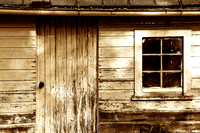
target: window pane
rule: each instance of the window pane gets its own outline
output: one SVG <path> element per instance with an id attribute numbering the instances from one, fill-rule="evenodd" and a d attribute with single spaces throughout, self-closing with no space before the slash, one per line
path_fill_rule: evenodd
<path id="1" fill-rule="evenodd" d="M 164 38 L 163 41 L 163 53 L 182 53 L 182 38 Z"/>
<path id="2" fill-rule="evenodd" d="M 143 67 L 142 65 L 144 71 L 147 70 L 160 70 L 160 56 L 143 56 L 143 61 L 142 59 L 143 63 L 142 62 Z"/>
<path id="3" fill-rule="evenodd" d="M 181 73 L 163 73 L 163 87 L 181 87 Z"/>
<path id="4" fill-rule="evenodd" d="M 182 63 L 181 64 L 182 60 L 182 58 L 181 60 L 182 56 L 174 56 L 166 55 L 164 56 L 163 57 L 163 70 L 181 70 L 182 66 L 181 67 Z"/>
<path id="5" fill-rule="evenodd" d="M 142 50 L 143 54 L 154 53 L 160 53 L 160 39 L 154 38 L 143 38 Z"/>
<path id="6" fill-rule="evenodd" d="M 143 73 L 143 87 L 160 87 L 160 73 Z"/>

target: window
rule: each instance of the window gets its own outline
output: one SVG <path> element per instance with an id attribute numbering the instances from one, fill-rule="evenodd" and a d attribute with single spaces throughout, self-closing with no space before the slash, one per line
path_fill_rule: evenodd
<path id="1" fill-rule="evenodd" d="M 145 96 L 152 97 L 160 97 L 160 96 L 164 97 L 189 96 L 190 94 L 190 84 L 191 80 L 190 71 L 190 53 L 191 47 L 190 42 L 191 30 L 136 30 L 135 33 L 135 97 L 141 97 Z"/>

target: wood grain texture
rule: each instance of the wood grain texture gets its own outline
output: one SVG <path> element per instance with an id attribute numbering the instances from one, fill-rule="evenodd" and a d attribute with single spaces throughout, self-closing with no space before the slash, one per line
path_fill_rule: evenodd
<path id="1" fill-rule="evenodd" d="M 193 17 L 133 17 L 135 18 L 127 17 L 116 17 L 112 18 L 104 17 L 100 17 L 99 20 L 99 68 L 99 92 L 100 96 L 99 107 L 100 114 L 99 115 L 100 120 L 99 131 L 103 133 L 113 133 L 117 132 L 121 133 L 128 132 L 190 132 L 194 131 L 199 132 L 199 101 L 199 94 L 200 90 L 199 79 L 200 79 L 199 68 L 200 68 L 199 61 L 200 54 L 199 53 L 200 49 L 199 37 L 200 33 L 199 26 L 199 18 Z M 131 101 L 127 98 L 135 93 L 128 95 L 126 100 L 122 99 L 118 101 L 116 100 L 122 98 L 124 93 L 118 93 L 124 91 L 131 89 L 134 91 L 134 81 L 128 81 L 124 82 L 117 79 L 112 75 L 117 73 L 117 77 L 122 77 L 126 75 L 115 72 L 111 73 L 105 70 L 115 70 L 116 66 L 120 66 L 120 68 L 129 66 L 130 65 L 123 66 L 114 59 L 109 58 L 119 54 L 111 54 L 115 51 L 114 47 L 119 46 L 122 48 L 128 47 L 122 42 L 130 42 L 135 40 L 134 34 L 132 34 L 133 38 L 124 32 L 122 31 L 131 31 L 138 30 L 158 30 L 162 29 L 166 30 L 171 29 L 192 29 L 191 39 L 189 43 L 192 45 L 191 50 L 191 59 L 187 62 L 191 64 L 191 71 L 192 79 L 188 81 L 192 84 L 191 88 L 191 92 L 194 97 L 194 100 L 190 101 Z M 121 60 L 122 64 L 128 64 L 128 61 L 124 60 Z M 102 81 L 101 78 L 106 76 L 108 79 Z M 133 58 L 133 65 L 138 62 Z M 122 58 L 124 56 L 118 51 Z M 107 50 L 113 48 L 113 51 Z M 101 58 L 103 57 L 110 57 L 108 58 Z M 134 43 L 132 45 L 134 48 Z M 131 68 L 135 69 L 134 67 Z M 129 115 L 132 114 L 133 116 Z"/>
<path id="2" fill-rule="evenodd" d="M 102 133 L 115 133 L 134 132 L 153 132 L 151 133 L 158 132 L 191 132 L 195 132 L 200 130 L 199 125 L 200 127 L 200 124 L 198 123 L 191 124 L 187 124 L 183 122 L 173 122 L 165 124 L 152 124 L 147 122 L 143 124 L 142 122 L 142 124 L 138 122 L 139 123 L 132 124 L 134 123 L 104 123 L 100 124 L 100 128 L 99 132 Z"/>
<path id="3" fill-rule="evenodd" d="M 0 48 L 0 58 L 36 58 L 36 48 Z"/>
<path id="4" fill-rule="evenodd" d="M 98 99 L 98 95 L 97 78 L 97 50 L 98 38 L 97 19 L 99 18 L 93 17 L 92 18 L 88 18 L 88 90 L 87 94 L 88 110 L 90 112 L 88 115 L 87 121 L 88 125 L 88 132 L 94 132 L 92 133 L 98 132 Z"/>
<path id="5" fill-rule="evenodd" d="M 10 103 L 25 102 L 34 102 L 36 101 L 36 97 L 35 92 L 21 92 L 15 93 L 9 92 L 11 93 L 0 93 L 0 99 L 1 103 Z"/>
<path id="6" fill-rule="evenodd" d="M 36 79 L 36 70 L 10 70 L 8 71 L 4 70 L 0 70 L 0 76 L 1 74 L 0 80 L 7 80 L 12 81 L 10 80 L 14 81 L 18 80 L 29 81 L 35 81 Z"/>
<path id="7" fill-rule="evenodd" d="M 37 54 L 38 58 L 37 59 L 37 67 L 38 71 L 37 76 L 37 84 L 39 84 L 41 82 L 45 82 L 45 63 L 44 65 L 45 60 L 44 49 L 45 49 L 44 32 L 44 19 L 41 17 L 39 17 L 37 21 Z M 36 111 L 36 122 L 37 120 L 36 128 L 36 132 L 41 133 L 43 133 L 45 128 L 44 127 L 44 111 L 45 97 L 45 86 L 41 89 L 37 89 L 36 92 Z"/>
<path id="8" fill-rule="evenodd" d="M 33 123 L 35 123 L 35 112 L 31 113 L 27 113 L 13 114 L 11 113 L 10 115 L 9 113 L 7 114 L 1 114 L 0 117 L 0 124 L 2 125 L 17 124 Z"/>
<path id="9" fill-rule="evenodd" d="M 97 103 L 96 96 L 97 92 L 96 79 L 96 59 L 95 55 L 97 51 L 97 32 L 96 21 L 89 18 L 63 17 L 45 17 L 40 24 L 41 27 L 38 30 L 41 35 L 43 35 L 39 40 L 40 46 L 44 46 L 41 49 L 42 56 L 39 58 L 43 61 L 44 65 L 43 67 L 41 61 L 41 66 L 44 71 L 43 76 L 39 78 L 43 78 L 46 85 L 44 89 L 44 108 L 45 114 L 37 119 L 42 119 L 41 122 L 45 122 L 45 128 L 40 127 L 43 131 L 40 132 L 96 132 L 97 128 L 96 118 L 97 118 Z M 88 23 L 91 23 L 91 27 L 88 27 Z"/>
<path id="10" fill-rule="evenodd" d="M 22 91 L 31 91 L 36 90 L 36 81 L 0 81 L 0 92 L 7 92 Z"/>
<path id="11" fill-rule="evenodd" d="M 197 122 L 200 120 L 199 113 L 200 112 L 165 112 L 147 111 L 144 111 L 140 112 L 130 112 L 122 113 L 118 112 L 110 113 L 106 113 L 100 112 L 100 122 L 127 122 L 134 123 L 135 121 L 136 125 L 138 121 L 138 125 L 140 123 L 146 124 L 145 123 L 157 124 L 159 123 L 163 125 L 163 124 L 167 124 L 171 122 L 184 122 L 182 121 L 189 122 L 193 122 L 191 121 Z"/>
<path id="12" fill-rule="evenodd" d="M 125 57 L 123 58 L 130 57 L 134 57 L 134 51 L 133 47 L 110 47 L 108 48 L 106 47 L 102 48 L 99 48 L 99 56 L 100 58 L 107 57 L 115 57 L 113 58 L 120 57 Z"/>
<path id="13" fill-rule="evenodd" d="M 133 110 L 136 111 L 150 111 L 154 110 L 159 111 L 194 111 L 198 110 L 199 106 L 200 105 L 198 100 L 188 101 L 135 101 L 135 102 L 128 100 L 130 101 L 100 101 L 99 103 L 99 107 L 100 111 L 105 112 L 115 111 L 118 112 L 132 112 Z M 181 105 L 183 106 L 180 106 Z"/>
<path id="14" fill-rule="evenodd" d="M 18 47 L 16 48 L 23 47 L 36 47 L 36 37 L 0 37 L 0 47 L 8 47 L 6 48 L 11 47 Z"/>
<path id="15" fill-rule="evenodd" d="M 134 94 L 133 91 L 134 90 L 99 90 L 99 101 L 119 101 L 130 100 L 131 96 Z"/>
<path id="16" fill-rule="evenodd" d="M 19 103 L 1 103 L 0 106 L 1 104 L 0 108 L 0 112 L 1 114 L 10 113 L 20 113 L 35 112 L 36 110 L 36 103 L 34 102 L 21 102 Z"/>
<path id="17" fill-rule="evenodd" d="M 35 28 L 23 28 L 19 27 L 21 28 L 0 28 L 0 32 L 1 30 L 0 35 L 2 37 L 32 37 L 36 36 L 36 33 Z"/>
<path id="18" fill-rule="evenodd" d="M 121 36 L 117 37 L 113 36 L 112 37 L 108 36 L 102 37 L 100 35 L 99 40 L 99 47 L 105 47 L 118 46 L 122 46 L 120 47 L 125 46 L 134 46 L 134 42 L 133 44 L 134 39 L 133 36 Z"/>
<path id="19" fill-rule="evenodd" d="M 134 85 L 133 87 L 134 82 L 132 81 L 127 81 L 121 80 L 123 81 L 100 81 L 99 84 L 99 90 L 133 90 L 133 89 Z"/>
<path id="20" fill-rule="evenodd" d="M 76 89 L 75 91 L 76 85 L 75 83 L 76 79 L 76 74 L 75 76 L 76 70 L 76 22 L 75 24 L 76 20 L 77 19 L 72 17 L 67 19 L 67 45 L 67 53 L 71 53 L 69 54 L 67 54 L 67 75 L 68 73 L 67 80 L 67 95 L 68 93 L 67 102 L 68 100 L 67 109 L 67 130 L 71 132 L 75 132 L 77 131 L 76 126 L 77 128 L 77 121 L 76 116 L 77 118 L 76 109 Z"/>
<path id="21" fill-rule="evenodd" d="M 29 125 L 25 127 L 23 125 L 26 125 L 25 124 L 21 125 L 20 125 L 6 126 L 8 127 L 4 126 L 2 130 L 1 128 L 0 131 L 2 133 L 11 133 L 15 132 L 26 133 L 26 132 L 31 133 L 35 133 L 35 128 L 33 128 L 33 125 L 35 124 L 29 124 L 31 125 L 29 128 Z"/>
<path id="22" fill-rule="evenodd" d="M 134 78 L 134 69 L 99 69 L 99 79 L 102 80 L 133 80 Z"/>
<path id="23" fill-rule="evenodd" d="M 16 17 L 1 16 L 0 29 L 0 76 L 0 122 L 0 132 L 30 132 L 35 132 L 36 93 L 36 32 L 36 25 L 34 17 Z M 24 21 L 25 18 L 29 20 Z"/>
<path id="24" fill-rule="evenodd" d="M 25 69 L 28 70 L 26 69 L 31 70 L 29 69 L 33 70 L 36 69 L 36 59 L 0 59 L 0 69 L 19 69 L 17 70 L 21 69 Z"/>
<path id="25" fill-rule="evenodd" d="M 99 58 L 99 68 L 114 68 L 112 69 L 117 68 L 127 68 L 131 69 L 129 68 L 134 68 L 134 59 L 132 58 Z"/>
<path id="26" fill-rule="evenodd" d="M 129 30 L 129 31 L 125 29 L 119 28 L 103 28 L 99 31 L 99 35 L 102 36 L 133 36 L 134 35 L 133 30 Z"/>

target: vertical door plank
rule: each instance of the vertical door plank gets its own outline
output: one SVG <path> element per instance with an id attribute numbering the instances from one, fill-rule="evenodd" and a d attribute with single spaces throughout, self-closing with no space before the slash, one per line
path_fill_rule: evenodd
<path id="1" fill-rule="evenodd" d="M 78 24 L 77 29 L 78 27 L 77 31 L 78 29 L 77 35 L 78 39 L 77 37 L 77 74 L 78 78 L 77 76 L 76 90 L 77 96 L 76 94 L 77 104 L 77 132 L 81 132 L 84 130 L 80 129 L 84 127 L 83 126 L 84 125 L 83 121 L 82 117 L 83 118 L 82 110 L 81 110 L 83 102 L 84 102 L 82 98 L 84 92 L 83 85 L 83 81 L 82 83 L 83 79 L 83 42 L 84 44 L 83 35 L 83 25 L 82 25 L 83 23 L 81 17 L 79 17 L 78 20 Z M 81 126 L 80 123 L 82 123 L 83 125 Z"/>
<path id="2" fill-rule="evenodd" d="M 61 58 L 62 58 L 60 54 L 62 52 L 61 49 L 61 40 L 60 36 L 61 32 L 60 29 L 61 31 L 60 22 L 60 17 L 56 17 L 56 73 L 55 77 L 56 81 L 56 93 L 55 97 L 56 97 L 55 101 L 56 103 L 56 107 L 54 111 L 55 115 L 55 120 L 54 124 L 55 132 L 60 132 L 60 111 L 62 107 L 61 106 L 60 99 L 61 101 L 60 94 L 60 83 L 62 83 L 62 79 L 60 82 L 60 76 L 61 76 L 63 75 L 60 75 L 61 63 Z"/>
<path id="3" fill-rule="evenodd" d="M 97 24 L 94 18 L 89 18 L 88 21 L 88 92 L 87 96 L 88 95 L 89 109 L 90 114 L 88 117 L 88 130 L 94 133 L 97 132 L 97 83 L 96 78 L 97 74 L 96 69 L 97 71 L 97 56 L 96 58 L 97 52 Z"/>
<path id="4" fill-rule="evenodd" d="M 87 96 L 88 86 L 87 82 L 88 84 L 88 40 L 87 36 L 88 38 L 88 33 L 87 29 L 88 25 L 87 24 L 87 19 L 89 18 L 85 17 L 84 17 L 82 21 L 82 34 L 83 42 L 82 40 L 83 50 L 82 48 L 83 52 L 82 59 L 83 59 L 82 63 L 83 71 L 83 87 L 82 85 L 83 89 L 83 95 L 81 95 L 81 96 L 83 103 L 82 101 L 82 106 L 84 109 L 82 112 L 83 118 L 82 122 L 83 120 L 84 128 L 81 130 L 84 132 L 89 132 L 87 127 L 88 125 L 87 121 L 88 117 L 90 114 L 90 112 L 88 104 L 88 98 Z"/>
<path id="5" fill-rule="evenodd" d="M 44 20 L 41 18 L 39 18 L 38 21 L 38 26 L 37 30 L 38 36 L 37 42 L 38 41 L 37 45 L 38 49 L 37 54 L 38 52 L 38 70 L 39 72 L 37 74 L 37 84 L 42 81 L 43 83 L 45 80 L 45 76 L 44 78 L 45 73 L 44 64 L 45 59 L 44 52 L 45 52 L 44 49 Z M 45 89 L 45 85 L 42 89 L 38 89 L 38 87 L 36 93 L 37 97 L 36 99 L 37 104 L 36 111 L 36 123 L 37 121 L 36 128 L 36 132 L 39 133 L 43 133 L 44 131 L 44 101 Z"/>
<path id="6" fill-rule="evenodd" d="M 51 129 L 50 130 L 51 132 L 55 132 L 54 124 L 55 120 L 54 118 L 55 114 L 54 112 L 53 112 L 56 107 L 55 100 L 55 68 L 56 70 L 55 65 L 55 51 L 56 47 L 55 38 L 55 20 L 54 16 L 53 19 L 51 16 L 50 24 L 51 28 L 50 29 L 50 38 L 49 36 L 50 42 L 50 47 L 51 45 L 50 50 L 51 51 L 50 54 L 51 54 L 50 61 L 51 66 L 50 69 L 51 72 L 50 77 L 50 89 L 51 99 L 49 100 L 49 104 L 51 104 L 51 108 L 49 109 L 50 113 L 50 127 L 46 127 Z"/>
<path id="7" fill-rule="evenodd" d="M 50 78 L 50 71 L 51 73 L 50 69 L 51 65 L 49 65 L 50 63 L 50 58 L 51 54 L 50 47 L 49 33 L 51 27 L 50 26 L 49 21 L 50 21 L 48 17 L 45 18 L 44 33 L 45 45 L 45 58 L 46 68 L 45 66 L 46 72 L 45 76 L 46 80 L 46 88 L 45 103 L 46 106 L 45 111 L 45 132 L 51 132 L 49 127 L 51 126 L 50 123 L 50 113 L 51 111 L 49 109 L 51 105 L 49 102 L 51 102 L 50 99 L 51 95 L 50 90 L 50 81 L 49 76 Z"/>
<path id="8" fill-rule="evenodd" d="M 66 58 L 67 54 L 66 52 L 67 48 L 67 42 L 66 37 L 67 39 L 66 32 L 66 21 L 65 17 L 62 17 L 61 20 L 61 47 L 60 51 L 61 49 L 60 56 L 62 57 L 61 60 L 61 64 L 60 68 L 62 70 L 58 73 L 63 76 L 60 76 L 60 80 L 58 81 L 61 81 L 60 84 L 61 89 L 60 90 L 61 105 L 62 109 L 60 114 L 61 122 L 61 132 L 67 132 L 66 128 L 67 120 L 66 122 L 67 116 L 66 118 L 67 106 L 67 92 L 66 87 L 67 69 L 66 65 L 67 65 L 66 61 L 67 57 Z"/>
<path id="9" fill-rule="evenodd" d="M 67 103 L 68 101 L 67 108 L 67 131 L 70 132 L 77 132 L 77 123 L 76 116 L 77 112 L 76 107 L 76 89 L 75 91 L 76 87 L 75 85 L 76 79 L 76 75 L 75 77 L 76 71 L 76 34 L 76 19 L 72 17 L 68 17 L 67 20 Z"/>

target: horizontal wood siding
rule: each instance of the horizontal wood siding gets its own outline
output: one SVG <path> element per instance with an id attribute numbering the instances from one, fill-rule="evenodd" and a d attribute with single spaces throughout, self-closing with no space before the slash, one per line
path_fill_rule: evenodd
<path id="1" fill-rule="evenodd" d="M 99 19 L 99 69 L 98 67 L 99 81 L 98 85 L 99 93 L 99 131 L 102 133 L 112 133 L 119 132 L 117 133 L 132 132 L 185 132 L 200 131 L 200 120 L 198 119 L 200 111 L 199 97 L 200 91 L 200 62 L 199 64 L 200 56 L 200 45 L 199 41 L 200 35 L 200 19 L 195 17 L 111 17 L 113 18 L 103 17 Z M 134 66 L 135 62 L 134 51 L 134 30 L 142 30 L 155 29 L 192 29 L 191 40 L 191 72 L 192 77 L 191 82 L 192 86 L 191 90 L 194 100 L 190 101 L 131 101 L 131 96 L 134 95 Z"/>
<path id="2" fill-rule="evenodd" d="M 1 16 L 0 27 L 0 132 L 4 133 L 15 132 L 34 132 L 35 128 L 36 96 L 36 22 L 34 17 L 5 17 Z"/>
<path id="3" fill-rule="evenodd" d="M 46 86 L 44 94 L 45 94 L 44 108 L 45 108 L 44 112 L 40 112 L 41 117 L 37 119 L 43 119 L 44 129 L 43 127 L 39 127 L 42 131 L 47 133 L 68 132 L 73 132 L 71 133 L 80 132 L 97 132 L 97 88 L 96 70 L 97 36 L 97 23 L 95 18 L 85 17 L 44 17 L 39 20 L 40 28 L 38 26 L 39 36 L 44 36 L 44 38 L 40 38 L 39 42 L 44 46 L 44 80 Z M 43 104 L 39 105 L 42 106 Z"/>
<path id="4" fill-rule="evenodd" d="M 133 39 L 134 41 L 133 31 L 128 31 L 120 29 L 114 28 L 116 29 L 100 29 L 99 32 L 99 84 L 99 101 L 123 101 L 130 100 L 130 95 L 134 94 L 133 93 L 134 71 L 134 44 Z"/>

